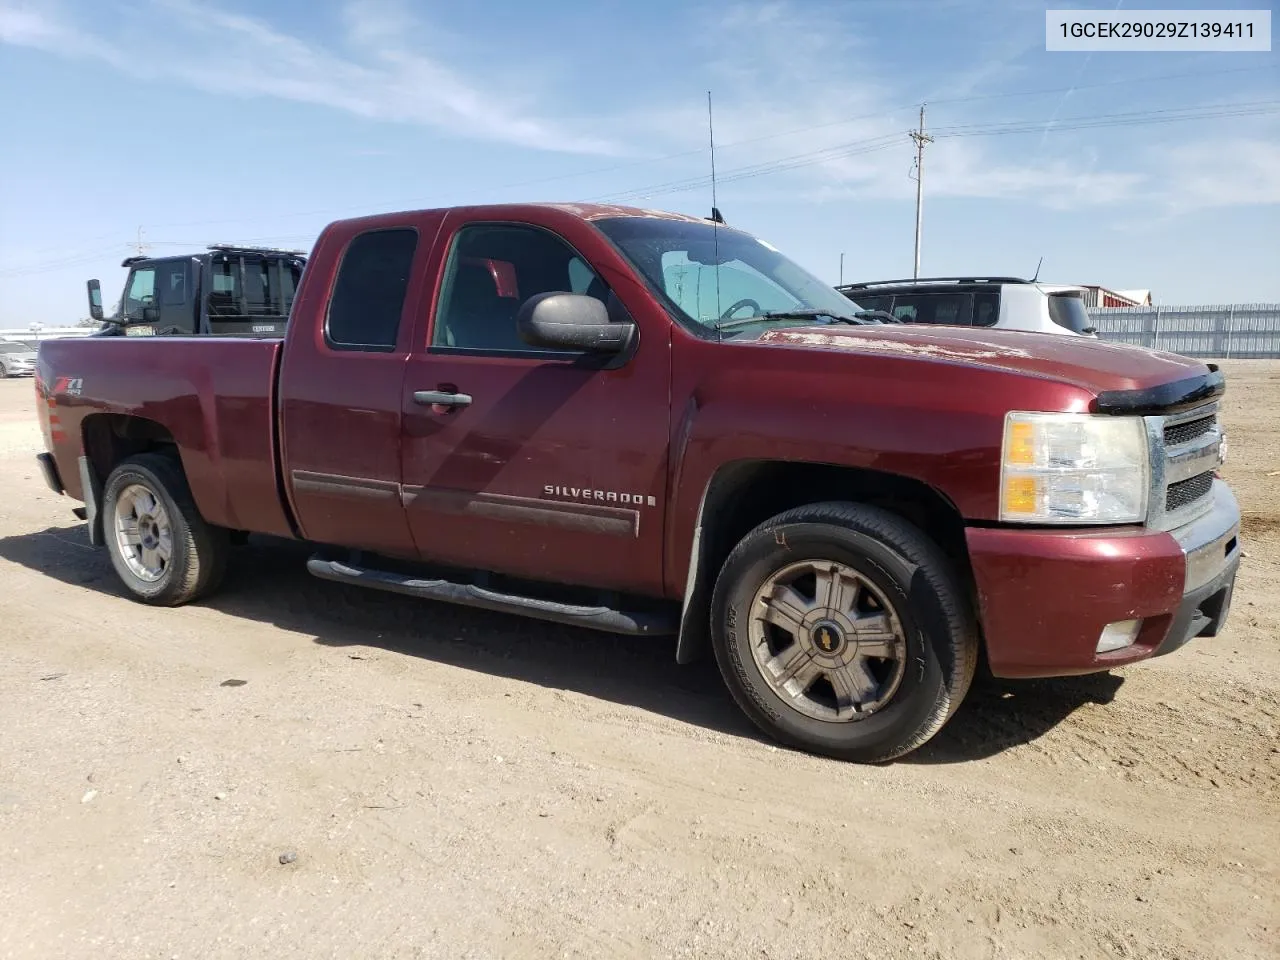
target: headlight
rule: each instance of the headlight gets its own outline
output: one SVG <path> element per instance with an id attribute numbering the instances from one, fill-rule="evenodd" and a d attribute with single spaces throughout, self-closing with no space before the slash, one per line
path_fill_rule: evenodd
<path id="1" fill-rule="evenodd" d="M 1006 414 L 1002 456 L 1000 519 L 1007 522 L 1074 524 L 1142 522 L 1146 518 L 1149 483 L 1149 458 L 1145 424 L 1141 418 L 1082 414 L 1015 412 Z"/>

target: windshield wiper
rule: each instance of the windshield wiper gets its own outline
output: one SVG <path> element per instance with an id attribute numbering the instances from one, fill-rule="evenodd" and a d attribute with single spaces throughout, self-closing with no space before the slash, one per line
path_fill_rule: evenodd
<path id="1" fill-rule="evenodd" d="M 827 317 L 830 321 L 858 325 L 874 321 L 854 316 L 839 314 L 827 309 L 819 308 L 794 308 L 796 309 L 769 311 L 753 316 L 720 321 L 714 326 L 718 330 L 730 329 L 761 321 L 795 319 L 801 320 Z"/>
<path id="2" fill-rule="evenodd" d="M 892 323 L 903 323 L 902 319 L 884 310 L 861 310 L 854 313 L 854 316 L 861 320 L 869 322 Z"/>

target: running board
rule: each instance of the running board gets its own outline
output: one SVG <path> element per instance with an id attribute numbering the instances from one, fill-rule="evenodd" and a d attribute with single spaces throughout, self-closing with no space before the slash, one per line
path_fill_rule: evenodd
<path id="1" fill-rule="evenodd" d="M 439 579 L 422 579 L 353 565 L 314 556 L 307 563 L 308 572 L 322 579 L 391 592 L 429 600 L 441 601 L 614 633 L 634 635 L 668 635 L 677 632 L 678 618 L 655 612 L 629 612 L 602 606 L 579 606 L 495 591 Z"/>

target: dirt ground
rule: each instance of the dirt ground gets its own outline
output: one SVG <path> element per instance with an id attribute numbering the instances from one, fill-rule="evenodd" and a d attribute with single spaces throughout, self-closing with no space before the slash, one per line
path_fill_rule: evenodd
<path id="1" fill-rule="evenodd" d="M 0 382 L 0 724 L 0 958 L 440 957 L 1011 958 L 1275 958 L 1280 956 L 1280 540 L 1280 363 L 1228 363 L 1229 473 L 1245 512 L 1243 567 L 1229 630 L 1162 660 L 1100 676 L 1049 682 L 993 683 L 976 690 L 942 735 L 908 760 L 880 767 L 853 766 L 779 749 L 756 736 L 725 694 L 712 665 L 677 668 L 671 642 L 616 638 L 330 585 L 308 578 L 297 545 L 258 541 L 238 551 L 223 592 L 204 605 L 158 611 L 125 600 L 103 552 L 91 549 L 67 502 L 44 489 L 32 457 L 39 448 L 31 380 Z"/>

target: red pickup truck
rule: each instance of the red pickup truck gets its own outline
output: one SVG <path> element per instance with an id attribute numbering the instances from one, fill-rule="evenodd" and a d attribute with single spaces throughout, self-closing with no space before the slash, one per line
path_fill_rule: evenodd
<path id="1" fill-rule="evenodd" d="M 124 586 L 142 602 L 179 605 L 215 588 L 234 542 L 248 531 L 315 543 L 310 572 L 329 580 L 623 633 L 673 635 L 682 663 L 711 648 L 735 700 L 761 729 L 792 746 L 872 762 L 903 755 L 928 740 L 959 707 L 982 656 L 998 677 L 1056 676 L 1100 671 L 1169 652 L 1224 625 L 1240 554 L 1238 505 L 1217 473 L 1224 447 L 1217 411 L 1224 378 L 1214 366 L 1136 348 L 1037 334 L 881 325 L 763 241 L 720 222 L 645 210 L 595 205 L 507 205 L 410 212 L 336 222 L 323 231 L 307 264 L 283 339 L 151 337 L 45 341 L 39 352 L 37 384 L 48 484 L 80 502 L 92 544 L 105 544 Z"/>

